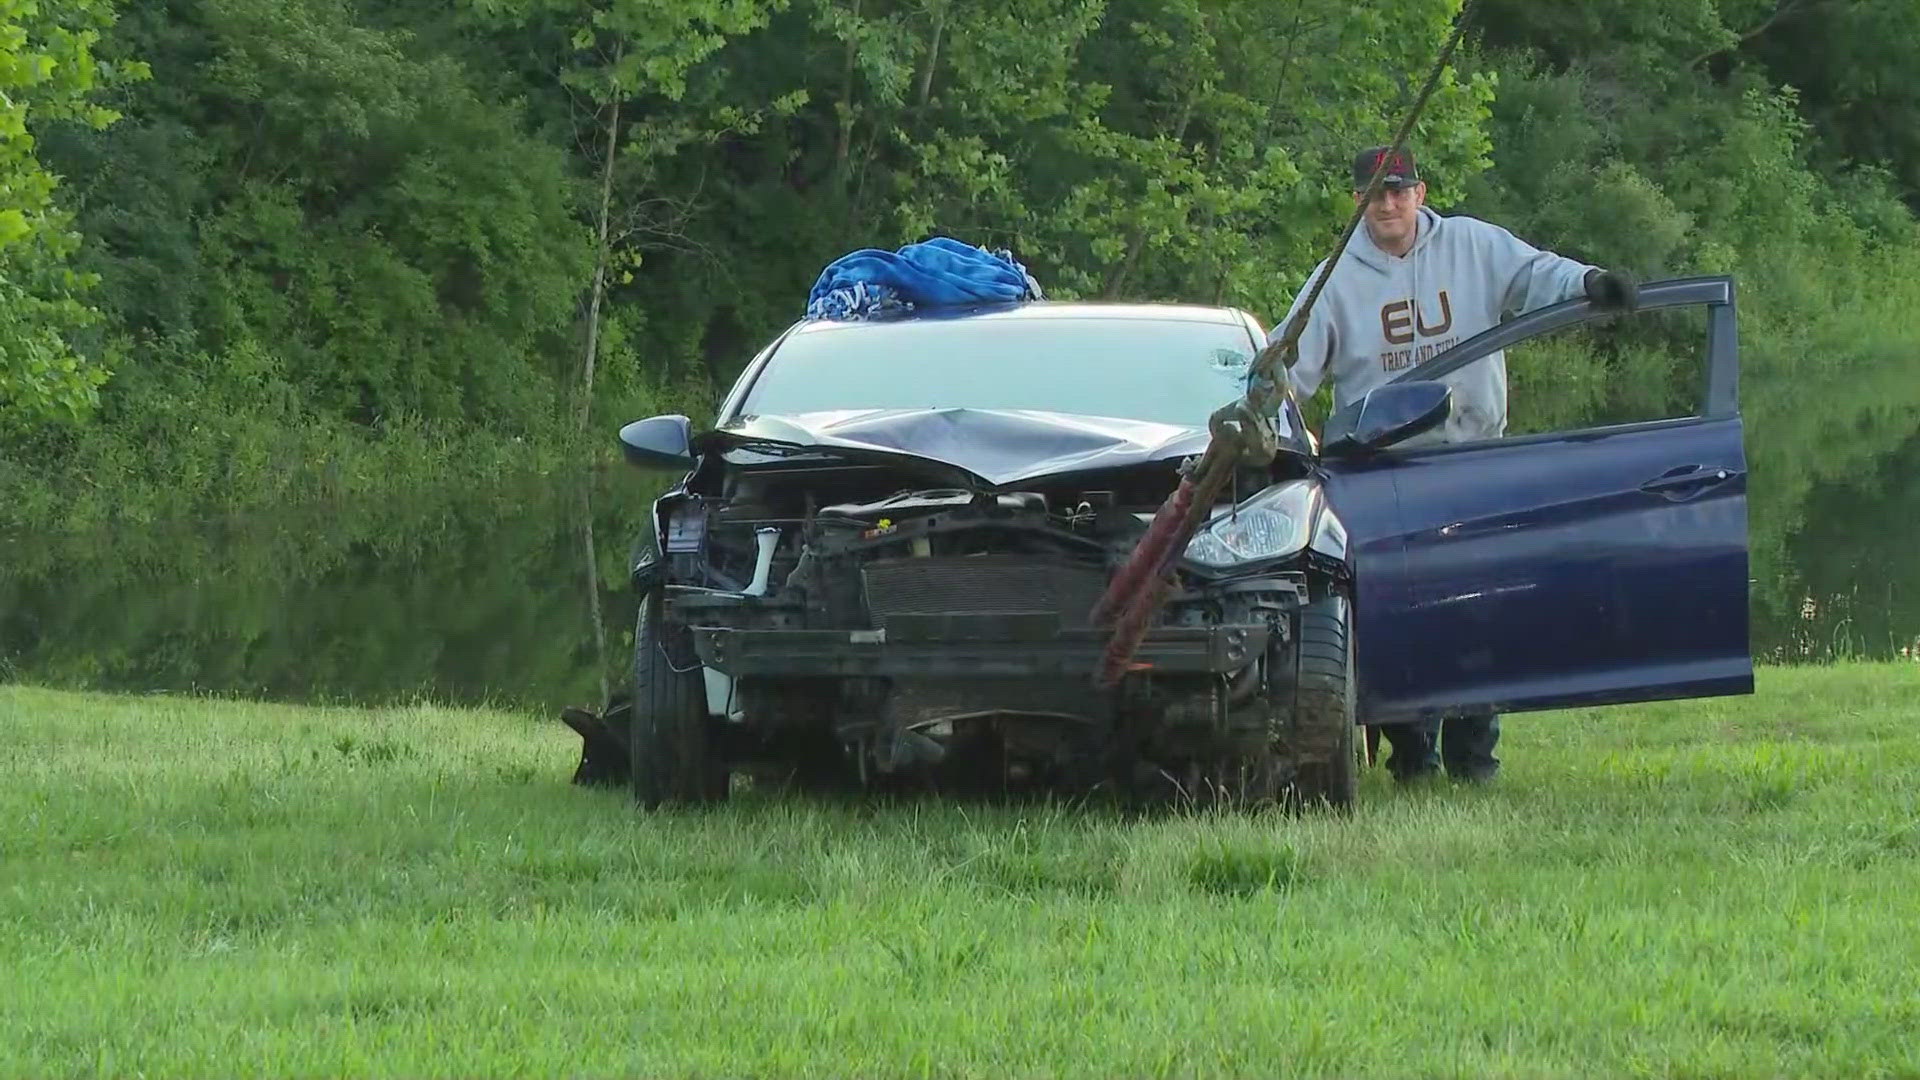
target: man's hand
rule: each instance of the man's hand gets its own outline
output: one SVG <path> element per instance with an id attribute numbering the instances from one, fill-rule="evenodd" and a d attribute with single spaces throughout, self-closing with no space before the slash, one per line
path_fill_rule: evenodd
<path id="1" fill-rule="evenodd" d="M 1585 294 L 1601 309 L 1632 311 L 1637 307 L 1637 287 L 1631 277 L 1620 271 L 1595 269 L 1588 272 L 1584 280 Z"/>

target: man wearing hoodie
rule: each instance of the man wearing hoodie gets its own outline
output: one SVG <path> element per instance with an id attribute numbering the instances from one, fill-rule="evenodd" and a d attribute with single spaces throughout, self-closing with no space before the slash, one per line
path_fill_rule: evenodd
<path id="1" fill-rule="evenodd" d="M 1385 162 L 1380 189 L 1319 296 L 1298 341 L 1298 357 L 1288 374 L 1295 393 L 1304 402 L 1330 377 L 1336 411 L 1411 368 L 1514 315 L 1584 295 L 1602 307 L 1630 311 L 1637 301 L 1632 279 L 1536 248 L 1498 226 L 1464 215 L 1442 217 L 1424 205 L 1426 188 L 1410 152 L 1377 147 L 1361 151 L 1353 161 L 1353 190 L 1357 206 L 1375 170 Z M 1401 781 L 1435 775 L 1443 765 L 1453 777 L 1484 782 L 1497 775 L 1498 716 L 1485 714 L 1447 718 L 1444 722 L 1380 726 L 1392 749 L 1388 766 Z M 1441 379 L 1453 389 L 1451 414 L 1444 424 L 1398 445 L 1412 447 L 1503 437 L 1507 424 L 1507 375 L 1503 354 L 1496 352 Z M 1281 336 L 1310 289 L 1304 287 L 1269 338 Z M 1326 268 L 1324 259 L 1308 278 L 1309 286 Z"/>

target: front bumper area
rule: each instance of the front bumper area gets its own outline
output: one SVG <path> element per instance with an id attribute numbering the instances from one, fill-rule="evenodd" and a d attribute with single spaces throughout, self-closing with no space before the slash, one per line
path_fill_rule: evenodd
<path id="1" fill-rule="evenodd" d="M 704 626 L 691 627 L 700 662 L 733 677 L 779 676 L 800 677 L 927 677 L 1092 675 L 1110 637 L 1106 629 L 1060 627 L 1057 619 L 1022 621 L 1020 616 L 953 616 L 894 617 L 886 630 L 767 630 Z M 1149 632 L 1135 655 L 1134 668 L 1145 674 L 1223 674 L 1236 672 L 1267 649 L 1269 630 L 1265 625 L 1229 625 L 1212 627 L 1158 627 Z"/>

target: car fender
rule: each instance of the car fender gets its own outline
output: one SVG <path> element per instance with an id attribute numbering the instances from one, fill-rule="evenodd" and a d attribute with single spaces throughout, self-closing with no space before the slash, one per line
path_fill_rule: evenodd
<path id="1" fill-rule="evenodd" d="M 1309 550 L 1345 565 L 1349 562 L 1348 532 L 1345 525 L 1326 499 L 1324 487 L 1316 490 L 1315 504 L 1316 508 L 1308 546 Z"/>

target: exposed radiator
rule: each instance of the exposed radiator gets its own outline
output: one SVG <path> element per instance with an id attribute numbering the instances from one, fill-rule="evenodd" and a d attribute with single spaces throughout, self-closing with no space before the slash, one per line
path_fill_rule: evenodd
<path id="1" fill-rule="evenodd" d="M 1105 574 L 1097 567 L 1024 555 L 984 555 L 960 557 L 925 557 L 882 560 L 866 564 L 862 571 L 867 605 L 871 615 L 883 625 L 888 616 L 900 614 L 1024 614 L 1059 613 L 1065 626 L 1080 626 L 1106 586 Z"/>

